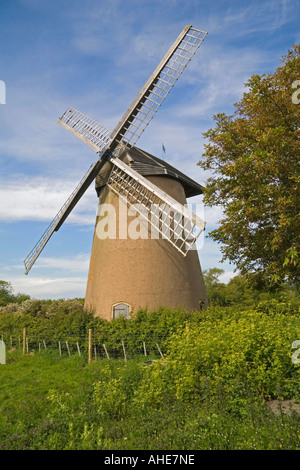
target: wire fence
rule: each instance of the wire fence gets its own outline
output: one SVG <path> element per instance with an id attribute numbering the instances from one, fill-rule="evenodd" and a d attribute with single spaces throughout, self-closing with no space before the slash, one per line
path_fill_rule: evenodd
<path id="1" fill-rule="evenodd" d="M 129 340 L 123 337 L 116 337 L 103 342 L 99 341 L 99 335 L 95 334 L 91 328 L 87 333 L 79 335 L 66 337 L 53 340 L 48 337 L 44 339 L 41 334 L 30 333 L 25 327 L 22 335 L 0 335 L 0 337 L 5 343 L 7 351 L 21 350 L 24 354 L 34 354 L 43 351 L 56 351 L 59 356 L 73 356 L 75 355 L 87 357 L 88 362 L 103 359 L 123 359 L 126 361 L 143 355 L 145 359 L 164 358 L 163 350 L 163 346 L 165 338 L 164 335 L 155 335 L 157 337 L 146 340 L 135 338 L 134 341 L 131 337 Z"/>

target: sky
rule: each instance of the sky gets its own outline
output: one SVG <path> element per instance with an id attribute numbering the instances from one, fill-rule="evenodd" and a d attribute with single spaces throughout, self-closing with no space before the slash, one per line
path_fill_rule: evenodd
<path id="1" fill-rule="evenodd" d="M 139 140 L 139 147 L 165 160 L 204 186 L 209 175 L 196 164 L 202 159 L 206 140 L 202 134 L 214 126 L 213 115 L 222 112 L 231 115 L 246 90 L 246 83 L 253 74 L 272 73 L 280 64 L 281 57 L 300 41 L 300 4 L 298 0 L 251 0 L 247 2 L 229 0 L 0 0 L 0 279 L 12 283 L 15 293 L 22 292 L 34 298 L 47 299 L 84 297 L 98 201 L 92 184 L 59 231 L 53 235 L 28 275 L 24 274 L 23 261 L 97 156 L 93 151 L 56 123 L 69 104 L 112 130 L 185 25 L 191 25 L 208 33 L 199 50 Z M 225 271 L 221 279 L 226 283 L 235 273 L 235 266 L 221 260 L 220 246 L 207 236 L 217 226 L 222 216 L 222 207 L 203 207 L 202 195 L 189 199 L 190 204 L 201 207 L 206 224 L 206 232 L 199 238 L 198 251 L 203 271 L 217 266 Z"/>

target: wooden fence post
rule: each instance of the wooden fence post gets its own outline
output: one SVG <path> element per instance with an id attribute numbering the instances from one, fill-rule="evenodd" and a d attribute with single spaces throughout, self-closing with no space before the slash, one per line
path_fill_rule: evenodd
<path id="1" fill-rule="evenodd" d="M 103 347 L 105 351 L 106 356 L 108 360 L 110 359 L 109 356 L 108 352 L 106 348 L 105 344 L 103 344 Z"/>
<path id="2" fill-rule="evenodd" d="M 92 361 L 92 329 L 89 329 L 89 335 L 88 352 L 88 363 L 91 363 Z"/>
<path id="3" fill-rule="evenodd" d="M 164 358 L 164 357 L 162 353 L 158 344 L 157 342 L 156 344 L 157 348 L 162 358 L 163 360 Z"/>
<path id="4" fill-rule="evenodd" d="M 23 332 L 23 355 L 27 354 L 26 353 L 26 327 L 24 327 Z"/>
<path id="5" fill-rule="evenodd" d="M 6 364 L 6 348 L 5 343 L 2 338 L 2 340 L 0 340 L 0 364 Z"/>
<path id="6" fill-rule="evenodd" d="M 127 362 L 126 352 L 124 342 L 122 339 L 122 345 L 123 349 L 124 357 L 125 362 Z"/>

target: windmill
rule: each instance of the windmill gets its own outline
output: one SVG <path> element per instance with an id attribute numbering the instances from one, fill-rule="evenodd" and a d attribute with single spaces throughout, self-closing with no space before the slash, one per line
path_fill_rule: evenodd
<path id="1" fill-rule="evenodd" d="M 58 120 L 59 124 L 78 138 L 98 154 L 98 158 L 84 176 L 24 261 L 26 275 L 30 270 L 53 233 L 59 229 L 77 203 L 94 180 L 99 200 L 85 300 L 85 309 L 93 310 L 95 314 L 110 320 L 121 315 L 128 316 L 131 310 L 140 307 L 156 308 L 163 305 L 198 310 L 200 305 L 207 303 L 201 268 L 195 243 L 198 237 L 205 227 L 205 222 L 187 208 L 186 198 L 203 192 L 200 185 L 167 163 L 136 147 L 137 141 L 200 46 L 207 33 L 187 25 L 163 58 L 120 121 L 112 132 L 97 122 L 72 107 L 68 108 Z M 151 232 L 151 237 L 128 237 L 121 225 L 120 219 L 126 208 L 143 221 L 146 234 Z M 114 237 L 103 236 L 99 228 L 103 222 L 104 208 L 112 207 L 119 224 Z"/>

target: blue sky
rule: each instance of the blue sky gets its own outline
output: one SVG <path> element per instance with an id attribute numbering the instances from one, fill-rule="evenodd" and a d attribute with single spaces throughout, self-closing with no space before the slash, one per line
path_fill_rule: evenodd
<path id="1" fill-rule="evenodd" d="M 89 167 L 97 157 L 95 153 L 57 124 L 57 119 L 70 104 L 112 130 L 181 30 L 188 24 L 209 32 L 198 52 L 139 141 L 138 146 L 162 158 L 162 142 L 166 149 L 166 160 L 202 184 L 208 176 L 197 165 L 203 152 L 204 143 L 203 132 L 213 126 L 213 115 L 219 112 L 232 114 L 245 89 L 245 84 L 251 75 L 271 72 L 280 64 L 280 59 L 294 44 L 299 43 L 300 5 L 298 0 L 253 0 L 249 2 L 209 0 L 0 0 L 0 79 L 6 84 L 6 104 L 0 104 L 0 279 L 11 282 L 16 292 L 23 292 L 37 298 L 63 298 L 84 297 L 97 207 L 96 193 L 92 185 L 59 231 L 54 234 L 28 276 L 24 275 L 23 260 Z M 227 263 L 220 264 L 221 256 L 218 245 L 203 237 L 199 244 L 199 252 L 202 268 L 220 267 L 225 270 L 224 280 L 229 280 L 235 267 Z M 222 213 L 221 208 L 204 208 L 207 233 L 217 225 Z M 202 199 L 200 195 L 189 202 L 201 204 Z"/>

